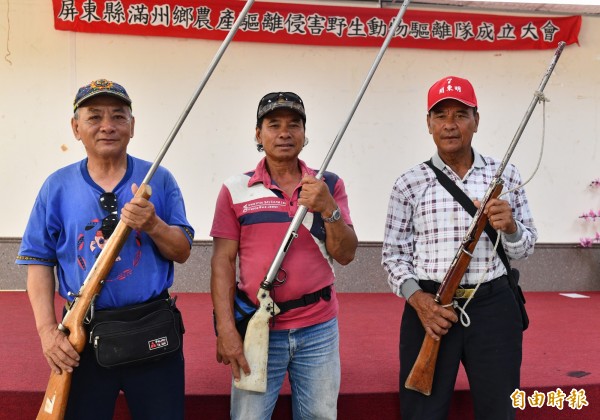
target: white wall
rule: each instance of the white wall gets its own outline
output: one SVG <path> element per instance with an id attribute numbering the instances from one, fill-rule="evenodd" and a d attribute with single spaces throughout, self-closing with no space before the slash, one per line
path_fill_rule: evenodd
<path id="1" fill-rule="evenodd" d="M 51 0 L 0 0 L 0 196 L 1 200 L 0 237 L 21 237 L 38 188 L 49 173 L 84 156 L 84 149 L 70 133 L 71 102 L 78 87 L 102 76 L 124 84 L 133 100 L 137 128 L 129 153 L 153 161 L 202 78 L 221 42 L 216 41 L 89 34 L 54 31 Z M 407 168 L 430 157 L 435 149 L 425 127 L 425 98 L 428 87 L 439 78 L 452 74 L 469 78 L 476 87 L 482 120 L 473 144 L 481 152 L 502 158 L 553 55 L 553 50 L 476 52 L 388 49 L 328 169 L 340 174 L 346 181 L 355 228 L 361 241 L 381 241 L 389 193 L 396 176 Z M 349 111 L 379 49 L 375 48 L 344 48 L 257 44 L 232 42 L 162 163 L 174 173 L 183 191 L 190 220 L 197 232 L 196 239 L 208 239 L 216 195 L 224 178 L 253 168 L 261 155 L 255 151 L 253 139 L 257 100 L 267 91 L 292 90 L 303 96 L 308 112 L 307 131 L 310 143 L 300 157 L 318 169 Z M 600 208 L 600 191 L 587 188 L 591 180 L 600 177 L 598 161 L 600 108 L 600 18 L 584 16 L 579 45 L 567 47 L 545 91 L 550 100 L 547 106 L 546 145 L 540 170 L 527 189 L 542 242 L 578 242 L 580 237 L 592 235 L 597 225 L 577 219 L 583 211 Z M 539 155 L 542 130 L 542 106 L 537 107 L 510 162 L 517 164 L 525 179 L 532 173 Z"/>

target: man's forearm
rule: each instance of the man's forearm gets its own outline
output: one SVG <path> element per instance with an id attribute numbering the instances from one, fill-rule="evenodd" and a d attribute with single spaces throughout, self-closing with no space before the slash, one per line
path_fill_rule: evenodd
<path id="1" fill-rule="evenodd" d="M 333 223 L 326 223 L 326 247 L 329 254 L 339 263 L 343 265 L 349 264 L 354 259 L 356 250 L 358 245 L 358 241 L 353 228 L 345 223 L 342 219 Z"/>
<path id="2" fill-rule="evenodd" d="M 232 272 L 231 268 L 223 267 L 215 267 L 213 264 L 211 278 L 211 296 L 216 319 L 216 328 L 218 333 L 228 330 L 235 329 L 235 320 L 233 312 L 233 304 L 235 293 L 235 271 Z"/>
<path id="3" fill-rule="evenodd" d="M 54 267 L 39 265 L 28 265 L 27 288 L 28 295 L 33 311 L 38 332 L 46 327 L 57 325 L 57 321 L 54 306 L 55 279 L 54 274 Z"/>
<path id="4" fill-rule="evenodd" d="M 148 233 L 157 247 L 161 255 L 166 259 L 180 263 L 184 263 L 189 258 L 191 250 L 189 242 L 185 234 L 179 226 L 171 226 L 160 220 L 160 225 L 151 232 Z"/>

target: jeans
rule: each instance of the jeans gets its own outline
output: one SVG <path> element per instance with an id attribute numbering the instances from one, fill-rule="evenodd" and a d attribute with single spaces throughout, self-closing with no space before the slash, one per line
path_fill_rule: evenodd
<path id="1" fill-rule="evenodd" d="M 232 384 L 231 401 L 231 419 L 258 420 L 270 419 L 287 371 L 291 387 L 293 419 L 335 419 L 337 415 L 337 401 L 340 385 L 339 335 L 337 317 L 329 321 L 312 326 L 298 329 L 270 331 L 267 373 L 267 391 L 262 393 L 237 389 Z"/>

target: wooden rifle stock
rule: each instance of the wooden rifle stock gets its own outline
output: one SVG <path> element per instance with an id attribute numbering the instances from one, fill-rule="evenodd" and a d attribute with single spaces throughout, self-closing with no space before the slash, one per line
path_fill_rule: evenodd
<path id="1" fill-rule="evenodd" d="M 490 199 L 498 197 L 502 190 L 503 184 L 501 179 L 491 185 L 489 190 L 492 194 L 487 194 L 480 206 L 474 218 L 468 233 L 465 237 L 451 265 L 442 282 L 435 298 L 436 302 L 442 305 L 451 304 L 453 298 L 468 267 L 478 241 L 488 221 L 488 217 L 482 211 Z M 418 356 L 405 382 L 405 387 L 429 396 L 431 392 L 436 363 L 440 345 L 440 340 L 435 340 L 426 334 Z"/>
<path id="2" fill-rule="evenodd" d="M 85 318 L 89 311 L 93 309 L 94 300 L 101 290 L 105 280 L 129 235 L 132 229 L 120 220 L 115 230 L 107 242 L 64 317 L 58 329 L 68 335 L 68 340 L 77 352 L 81 353 L 85 346 L 87 336 L 83 326 Z M 60 375 L 52 371 L 40 410 L 36 420 L 63 419 L 65 415 L 72 377 L 72 373 L 63 371 Z M 149 199 L 152 193 L 151 187 L 146 184 L 142 184 L 134 196 Z"/>

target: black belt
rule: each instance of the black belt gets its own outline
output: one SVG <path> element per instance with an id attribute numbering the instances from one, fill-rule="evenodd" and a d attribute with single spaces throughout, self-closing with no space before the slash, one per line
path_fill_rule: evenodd
<path id="1" fill-rule="evenodd" d="M 460 299 L 465 299 L 474 295 L 483 296 L 492 294 L 509 287 L 508 279 L 507 275 L 503 275 L 488 282 L 481 283 L 476 292 L 475 291 L 476 285 L 460 285 L 455 294 L 455 298 Z M 433 294 L 436 294 L 441 284 L 438 282 L 430 280 L 419 280 L 419 285 L 423 291 Z"/>
<path id="2" fill-rule="evenodd" d="M 139 311 L 135 310 L 140 307 L 145 307 L 146 304 L 158 301 L 164 300 L 165 302 L 170 299 L 170 295 L 168 289 L 164 289 L 159 295 L 155 296 L 144 302 L 119 308 L 96 310 L 86 316 L 86 323 L 89 323 L 89 316 L 93 316 L 94 321 L 98 322 L 112 319 L 119 316 L 118 313 L 129 313 L 134 314 Z M 63 317 L 71 307 L 73 302 L 67 300 L 63 309 Z"/>
<path id="3" fill-rule="evenodd" d="M 296 308 L 307 306 L 317 302 L 321 299 L 328 301 L 331 299 L 331 286 L 327 286 L 322 289 L 315 292 L 303 295 L 301 298 L 278 303 L 276 303 L 280 310 L 280 314 Z"/>
<path id="4" fill-rule="evenodd" d="M 279 316 L 280 315 L 292 309 L 307 306 L 315 303 L 322 299 L 328 302 L 331 298 L 331 286 L 329 285 L 315 292 L 304 295 L 300 298 L 283 302 L 275 302 L 280 310 Z M 248 304 L 255 307 L 254 303 L 249 298 L 245 292 L 237 288 L 237 295 Z"/>

